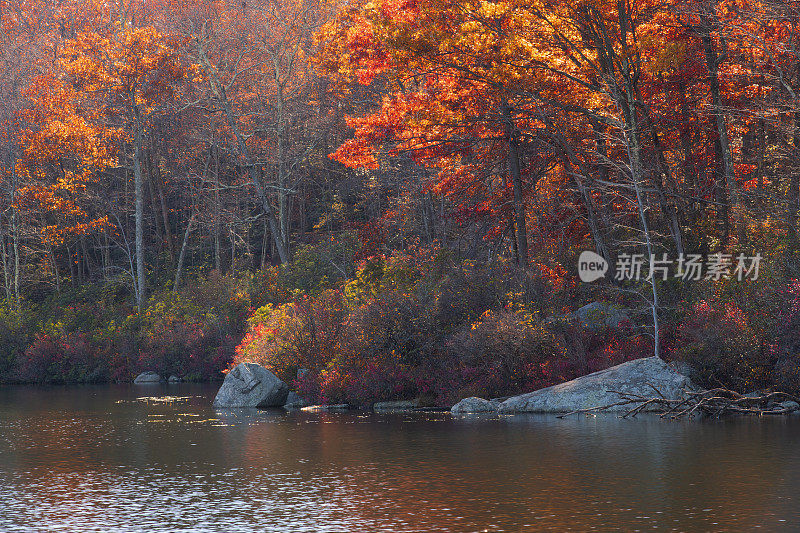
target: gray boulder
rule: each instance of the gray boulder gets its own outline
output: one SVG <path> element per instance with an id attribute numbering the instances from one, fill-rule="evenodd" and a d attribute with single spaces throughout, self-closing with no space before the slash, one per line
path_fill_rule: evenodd
<path id="1" fill-rule="evenodd" d="M 451 413 L 456 414 L 481 413 L 497 412 L 497 403 L 484 399 L 476 397 L 470 397 L 461 400 L 451 408 Z"/>
<path id="2" fill-rule="evenodd" d="M 375 402 L 372 407 L 373 411 L 378 412 L 398 412 L 411 411 L 414 409 L 419 407 L 419 400 L 402 400 L 400 401 L 393 401 Z"/>
<path id="3" fill-rule="evenodd" d="M 143 384 L 157 384 L 163 381 L 162 377 L 157 373 L 149 371 L 139 374 L 134 380 L 134 384 L 142 385 Z"/>
<path id="4" fill-rule="evenodd" d="M 529 393 L 509 398 L 500 404 L 498 412 L 505 413 L 532 412 L 549 413 L 561 413 L 590 408 L 610 405 L 620 400 L 619 395 L 610 391 L 617 391 L 651 397 L 661 394 L 668 399 L 683 399 L 685 390 L 699 390 L 688 377 L 679 373 L 658 357 L 649 357 L 631 361 L 566 382 Z M 621 411 L 631 409 L 625 406 L 616 406 L 608 409 L 610 411 Z"/>
<path id="5" fill-rule="evenodd" d="M 217 407 L 267 407 L 284 406 L 289 390 L 287 385 L 266 368 L 254 363 L 241 363 L 228 373 L 214 400 L 213 405 Z"/>
<path id="6" fill-rule="evenodd" d="M 286 400 L 283 407 L 286 409 L 300 409 L 309 405 L 307 401 L 294 391 L 290 391 L 287 396 Z"/>
<path id="7" fill-rule="evenodd" d="M 600 329 L 605 326 L 613 328 L 618 328 L 621 322 L 630 320 L 627 314 L 619 307 L 610 304 L 606 302 L 593 302 L 578 309 L 573 313 L 572 317 L 579 321 L 585 328 L 593 330 Z"/>
<path id="8" fill-rule="evenodd" d="M 170 383 L 178 383 L 182 382 L 182 379 L 180 377 L 173 375 L 171 375 L 168 379 L 167 381 Z"/>
<path id="9" fill-rule="evenodd" d="M 688 377 L 693 380 L 697 375 L 697 371 L 690 365 L 683 361 L 677 360 L 669 363 L 669 366 L 677 372 Z"/>

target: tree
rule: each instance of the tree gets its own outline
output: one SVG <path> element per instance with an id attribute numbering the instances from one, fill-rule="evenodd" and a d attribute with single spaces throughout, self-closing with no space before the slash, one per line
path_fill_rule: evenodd
<path id="1" fill-rule="evenodd" d="M 138 308 L 142 307 L 146 293 L 144 229 L 144 181 L 142 171 L 142 155 L 147 129 L 154 117 L 173 101 L 174 85 L 185 76 L 185 68 L 178 59 L 172 40 L 152 27 L 134 28 L 131 23 L 124 21 L 115 24 L 111 35 L 107 36 L 94 32 L 78 34 L 75 39 L 70 40 L 62 56 L 61 66 L 75 89 L 93 100 L 106 118 L 112 121 L 120 120 L 127 140 L 133 144 L 132 162 L 134 177 L 135 201 L 136 297 Z"/>

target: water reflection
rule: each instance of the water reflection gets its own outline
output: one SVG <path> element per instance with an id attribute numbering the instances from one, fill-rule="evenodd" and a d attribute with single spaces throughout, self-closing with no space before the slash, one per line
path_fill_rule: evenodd
<path id="1" fill-rule="evenodd" d="M 777 420 L 669 422 L 647 417 L 623 421 L 612 417 L 559 419 L 543 416 L 455 417 L 442 413 L 415 414 L 315 413 L 211 408 L 214 387 L 183 384 L 157 387 L 107 386 L 44 389 L 17 387 L 0 389 L 0 531 L 177 531 L 511 531 L 664 530 L 691 531 L 792 530 L 800 527 L 796 496 L 800 483 L 800 419 Z"/>

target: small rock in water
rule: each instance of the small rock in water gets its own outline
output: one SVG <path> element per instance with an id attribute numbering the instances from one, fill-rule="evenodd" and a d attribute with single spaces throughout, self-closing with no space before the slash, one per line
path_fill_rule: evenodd
<path id="1" fill-rule="evenodd" d="M 134 380 L 134 384 L 157 384 L 163 381 L 160 375 L 154 372 L 149 371 L 139 374 Z"/>
<path id="2" fill-rule="evenodd" d="M 779 407 L 789 412 L 794 412 L 800 409 L 800 404 L 794 401 L 785 401 L 783 402 L 777 403 Z"/>
<path id="3" fill-rule="evenodd" d="M 241 363 L 228 373 L 214 400 L 214 406 L 219 407 L 279 407 L 284 405 L 289 391 L 288 386 L 270 371 L 260 365 L 253 363 Z"/>
<path id="4" fill-rule="evenodd" d="M 180 377 L 173 375 L 172 375 L 168 378 L 168 382 L 171 383 L 178 383 L 182 382 L 182 379 Z"/>
<path id="5" fill-rule="evenodd" d="M 378 402 L 374 403 L 372 407 L 375 412 L 410 411 L 419 407 L 419 400 L 402 400 L 400 401 L 392 401 Z"/>
<path id="6" fill-rule="evenodd" d="M 470 397 L 461 400 L 451 408 L 451 413 L 456 414 L 481 413 L 496 412 L 498 404 L 488 400 L 476 397 Z"/>

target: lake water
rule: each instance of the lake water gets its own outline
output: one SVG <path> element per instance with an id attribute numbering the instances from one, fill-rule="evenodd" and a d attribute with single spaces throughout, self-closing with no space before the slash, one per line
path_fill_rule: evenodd
<path id="1" fill-rule="evenodd" d="M 0 531 L 283 531 L 412 532 L 673 530 L 678 531 L 788 531 L 800 529 L 800 418 L 782 419 L 666 422 L 650 416 L 626 421 L 610 415 L 564 419 L 539 415 L 454 417 L 448 413 L 398 414 L 284 412 L 280 410 L 217 410 L 211 407 L 215 386 L 182 384 L 151 386 L 104 386 L 53 388 L 0 387 Z M 169 401 L 145 397 L 183 397 Z"/>

